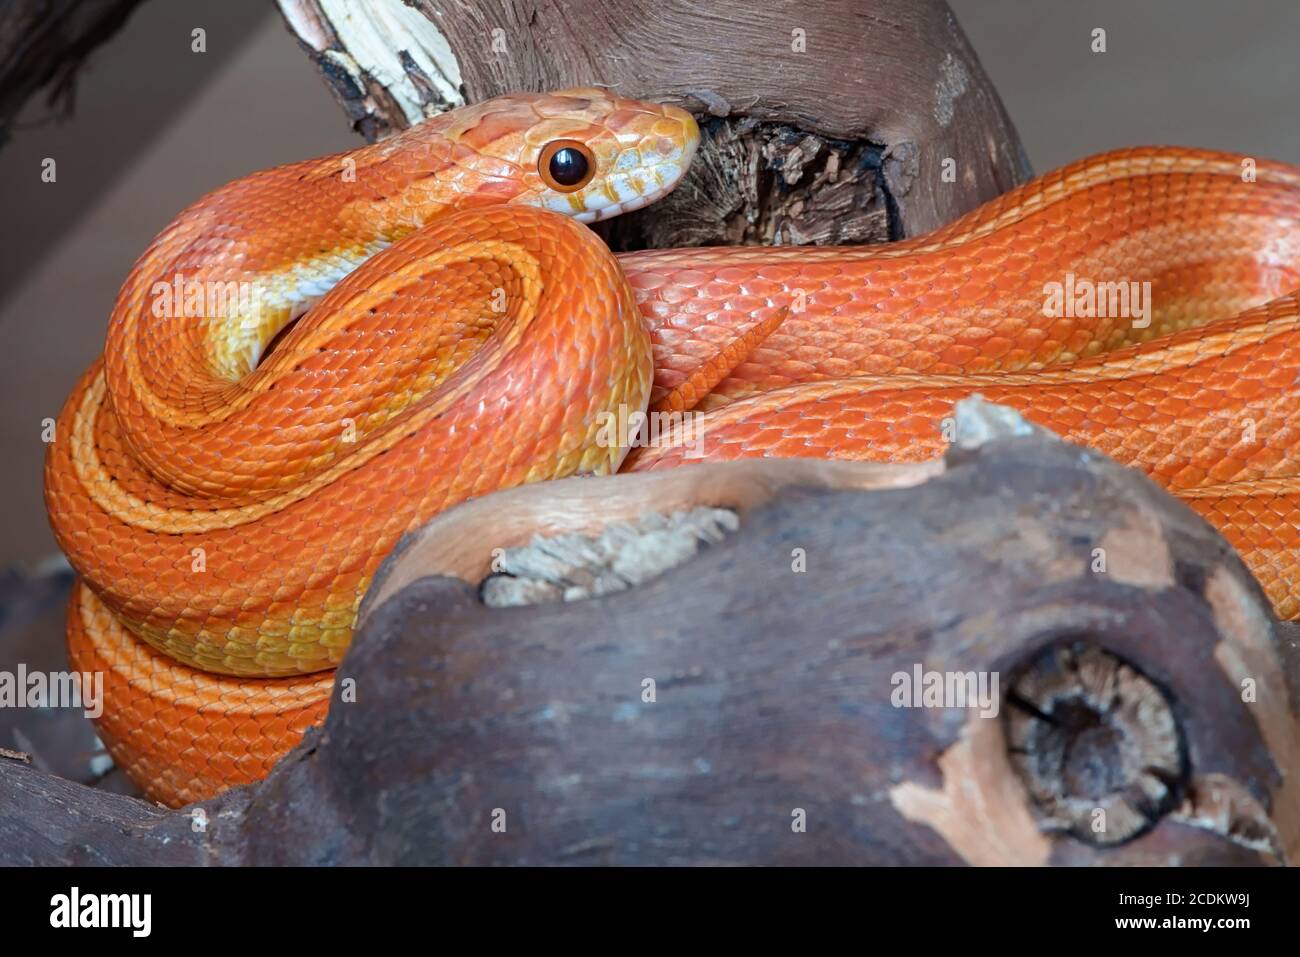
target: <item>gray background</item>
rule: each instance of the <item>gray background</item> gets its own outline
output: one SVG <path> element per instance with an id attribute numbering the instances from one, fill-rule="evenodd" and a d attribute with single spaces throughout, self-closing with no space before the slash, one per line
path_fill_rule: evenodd
<path id="1" fill-rule="evenodd" d="M 1097 151 L 1140 144 L 1201 146 L 1300 164 L 1300 3 L 1295 0 L 949 0 L 1017 127 L 1035 170 L 1042 172 Z M 1096 26 L 1106 29 L 1107 53 L 1091 53 L 1091 32 Z"/>
<path id="2" fill-rule="evenodd" d="M 204 192 L 258 168 L 342 149 L 359 142 L 276 12 L 262 0 L 154 0 L 138 9 L 119 36 L 95 53 L 80 83 L 76 114 L 66 123 L 43 122 L 43 104 L 32 104 L 23 128 L 0 152 L 0 337 L 0 565 L 37 562 L 55 551 L 42 506 L 40 422 L 57 415 L 73 381 L 99 351 L 116 291 L 134 259 L 169 218 Z M 1037 171 L 1104 149 L 1146 143 L 1200 145 L 1300 163 L 1300 1 L 1201 2 L 1166 0 L 950 0 L 1006 104 Z M 57 159 L 58 181 L 43 185 L 39 167 L 44 156 Z M 208 53 L 190 52 L 190 30 L 207 29 Z M 1107 29 L 1107 53 L 1091 53 L 1091 29 Z"/>

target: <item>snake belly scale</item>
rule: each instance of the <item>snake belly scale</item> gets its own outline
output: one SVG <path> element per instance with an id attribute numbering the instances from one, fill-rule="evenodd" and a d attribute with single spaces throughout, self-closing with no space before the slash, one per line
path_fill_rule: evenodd
<path id="1" fill-rule="evenodd" d="M 1209 517 L 1243 553 L 1282 615 L 1298 613 L 1296 435 L 1288 424 L 1300 399 L 1300 314 L 1291 291 L 1300 285 L 1300 171 L 1260 161 L 1246 179 L 1240 157 L 1173 147 L 1105 153 L 1030 182 L 928 236 L 879 247 L 656 250 L 614 257 L 582 224 L 648 204 L 675 186 L 692 158 L 699 132 L 688 113 L 591 89 L 502 98 L 442 115 L 372 147 L 258 173 L 209 194 L 168 225 L 132 269 L 111 316 L 104 357 L 81 378 L 64 408 L 46 463 L 46 500 L 56 536 L 81 578 L 70 603 L 68 637 L 74 668 L 106 674 L 102 734 L 115 759 L 154 798 L 176 806 L 261 777 L 327 710 L 334 666 L 347 648 L 358 603 L 376 569 L 401 534 L 460 501 L 528 481 L 684 464 L 683 444 L 636 449 L 600 442 L 599 413 L 695 405 L 703 414 L 706 459 L 805 455 L 898 462 L 941 453 L 940 421 L 972 391 L 1019 408 L 1032 420 L 1146 470 Z M 1044 287 L 1069 275 L 1098 283 L 1149 282 L 1146 315 L 1045 314 Z M 205 292 L 234 286 L 216 309 Z"/>

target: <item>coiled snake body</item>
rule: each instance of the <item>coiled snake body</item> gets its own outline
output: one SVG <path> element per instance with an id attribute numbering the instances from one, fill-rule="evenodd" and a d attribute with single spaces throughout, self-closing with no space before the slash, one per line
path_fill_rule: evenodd
<path id="1" fill-rule="evenodd" d="M 877 247 L 677 249 L 614 256 L 580 223 L 639 207 L 672 189 L 690 161 L 699 133 L 688 113 L 585 89 L 543 96 L 511 96 L 451 112 L 371 147 L 258 173 L 209 194 L 170 223 L 135 265 L 113 310 L 104 357 L 81 378 L 64 408 L 46 463 L 46 499 L 53 529 L 81 579 L 72 599 L 67 637 L 74 668 L 105 673 L 102 734 L 115 759 L 154 798 L 176 806 L 261 777 L 324 712 L 362 594 L 400 535 L 453 504 L 501 488 L 560 476 L 681 465 L 692 443 L 679 436 L 636 451 L 601 440 L 600 413 L 655 408 L 701 410 L 707 460 L 769 455 L 912 461 L 940 454 L 953 402 L 975 392 L 1151 474 L 1209 518 L 1243 554 L 1283 616 L 1300 614 L 1296 412 L 1300 397 L 1300 187 L 1300 170 L 1225 154 L 1177 148 L 1130 149 L 1084 160 L 1013 190 L 927 237 Z"/>

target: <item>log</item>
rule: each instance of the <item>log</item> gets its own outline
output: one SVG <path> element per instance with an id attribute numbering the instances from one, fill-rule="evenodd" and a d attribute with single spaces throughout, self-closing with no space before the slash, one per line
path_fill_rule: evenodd
<path id="1" fill-rule="evenodd" d="M 720 0 L 706 5 L 678 0 L 413 1 L 383 0 L 363 6 L 331 0 L 278 0 L 286 23 L 321 72 L 354 127 L 370 141 L 455 106 L 503 94 L 600 84 L 626 95 L 674 103 L 693 111 L 704 125 L 701 148 L 684 184 L 654 207 L 598 226 L 614 250 L 697 245 L 870 243 L 928 232 L 1029 178 L 1030 168 L 1012 123 L 947 4 L 939 0 L 796 0 L 773 8 L 740 0 Z"/>
<path id="2" fill-rule="evenodd" d="M 526 486 L 460 505 L 402 541 L 369 593 L 326 720 L 262 783 L 174 813 L 70 783 L 0 758 L 0 863 L 14 863 L 499 864 L 1280 864 L 1300 846 L 1295 645 L 1272 621 L 1265 596 L 1218 532 L 1140 474 L 975 404 L 963 406 L 957 443 L 942 461 L 905 466 L 767 459 Z M 479 591 L 503 552 L 554 535 L 598 535 L 617 524 L 703 507 L 734 511 L 738 527 L 663 574 L 596 597 L 499 609 L 484 605 Z M 984 700 L 924 699 L 931 674 L 999 683 Z"/>

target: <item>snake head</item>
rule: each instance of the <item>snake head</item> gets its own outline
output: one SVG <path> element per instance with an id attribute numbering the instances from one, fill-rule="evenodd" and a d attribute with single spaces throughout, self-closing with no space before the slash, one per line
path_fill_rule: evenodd
<path id="1" fill-rule="evenodd" d="M 508 202 L 539 206 L 590 223 L 645 206 L 670 192 L 685 174 L 699 141 L 699 129 L 693 117 L 683 109 L 621 97 L 606 89 L 591 86 L 546 94 L 524 94 L 501 97 L 481 104 L 472 126 L 459 132 L 460 141 L 511 169 L 518 192 Z"/>

